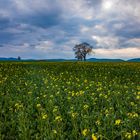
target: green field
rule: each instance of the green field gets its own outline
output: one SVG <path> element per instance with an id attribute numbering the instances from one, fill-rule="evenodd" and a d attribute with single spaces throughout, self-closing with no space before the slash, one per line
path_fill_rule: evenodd
<path id="1" fill-rule="evenodd" d="M 31 62 L 0 62 L 0 140 L 92 140 L 90 139 L 97 140 L 130 140 L 128 139 L 140 140 L 140 63 L 107 63 L 73 62 Z"/>

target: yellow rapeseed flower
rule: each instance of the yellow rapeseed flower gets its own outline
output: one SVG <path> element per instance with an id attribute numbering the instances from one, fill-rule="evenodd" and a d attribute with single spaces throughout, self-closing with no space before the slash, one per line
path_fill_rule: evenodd
<path id="1" fill-rule="evenodd" d="M 46 114 L 42 114 L 42 119 L 44 120 L 48 118 L 48 115 Z"/>
<path id="2" fill-rule="evenodd" d="M 101 125 L 101 123 L 98 119 L 96 122 L 97 125 Z"/>
<path id="3" fill-rule="evenodd" d="M 115 121 L 115 125 L 120 125 L 121 121 L 122 120 L 118 119 Z"/>
<path id="4" fill-rule="evenodd" d="M 129 139 L 133 138 L 132 137 L 131 133 L 127 132 L 125 135 L 125 138 Z"/>
<path id="5" fill-rule="evenodd" d="M 47 94 L 43 95 L 44 99 L 47 95 L 45 95 Z"/>
<path id="6" fill-rule="evenodd" d="M 85 136 L 88 134 L 88 129 L 84 129 L 82 132 L 82 135 Z"/>
<path id="7" fill-rule="evenodd" d="M 89 82 L 85 79 L 84 82 L 85 83 Z"/>
<path id="8" fill-rule="evenodd" d="M 136 104 L 134 102 L 130 102 L 131 106 L 134 106 Z"/>
<path id="9" fill-rule="evenodd" d="M 58 110 L 59 109 L 55 108 L 53 109 L 53 113 L 57 112 Z"/>
<path id="10" fill-rule="evenodd" d="M 72 114 L 71 114 L 73 118 L 75 118 L 79 115 L 78 114 L 77 112 L 72 112 Z"/>
<path id="11" fill-rule="evenodd" d="M 41 107 L 41 104 L 37 104 L 36 107 L 39 108 Z"/>
<path id="12" fill-rule="evenodd" d="M 71 100 L 71 97 L 67 97 L 68 100 Z"/>
<path id="13" fill-rule="evenodd" d="M 81 90 L 79 93 L 79 95 L 83 95 L 84 93 L 85 92 Z"/>
<path id="14" fill-rule="evenodd" d="M 52 130 L 54 134 L 57 134 L 57 132 L 54 128 L 54 130 Z"/>
<path id="15" fill-rule="evenodd" d="M 17 103 L 16 102 L 15 107 L 19 106 L 19 103 Z"/>
<path id="16" fill-rule="evenodd" d="M 15 106 L 16 109 L 19 109 L 23 107 L 23 105 L 19 103 L 16 103 Z"/>
<path id="17" fill-rule="evenodd" d="M 138 117 L 138 113 L 134 112 L 130 113 L 127 113 L 127 115 L 131 118 L 137 118 Z"/>
<path id="18" fill-rule="evenodd" d="M 136 130 L 133 130 L 132 132 L 133 136 L 136 136 L 138 134 Z"/>
<path id="19" fill-rule="evenodd" d="M 109 97 L 106 95 L 104 95 L 104 98 L 107 99 Z"/>
<path id="20" fill-rule="evenodd" d="M 85 110 L 89 108 L 89 106 L 87 104 L 83 106 L 84 110 Z"/>
<path id="21" fill-rule="evenodd" d="M 97 140 L 97 138 L 93 133 L 92 136 L 92 140 Z"/>
<path id="22" fill-rule="evenodd" d="M 76 93 L 72 92 L 72 96 L 76 95 L 74 94 Z"/>
<path id="23" fill-rule="evenodd" d="M 60 116 L 56 116 L 55 119 L 55 121 L 60 122 L 62 121 L 62 117 Z"/>
<path id="24" fill-rule="evenodd" d="M 134 112 L 133 115 L 134 118 L 139 116 L 138 115 L 138 114 Z"/>
<path id="25" fill-rule="evenodd" d="M 135 97 L 137 98 L 135 99 L 140 99 L 140 95 L 139 95 Z"/>

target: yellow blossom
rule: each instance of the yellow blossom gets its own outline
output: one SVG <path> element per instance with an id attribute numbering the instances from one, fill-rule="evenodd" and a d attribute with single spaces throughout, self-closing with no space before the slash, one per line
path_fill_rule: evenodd
<path id="1" fill-rule="evenodd" d="M 52 130 L 54 134 L 57 134 L 57 132 L 54 128 L 54 130 Z"/>
<path id="2" fill-rule="evenodd" d="M 22 108 L 24 106 L 22 104 L 16 103 L 15 105 L 16 109 Z"/>
<path id="3" fill-rule="evenodd" d="M 137 98 L 135 99 L 140 99 L 140 95 L 139 95 L 135 97 Z"/>
<path id="4" fill-rule="evenodd" d="M 55 119 L 55 121 L 60 122 L 62 121 L 62 117 L 60 116 L 56 116 Z"/>
<path id="5" fill-rule="evenodd" d="M 89 82 L 85 79 L 84 82 L 85 83 Z"/>
<path id="6" fill-rule="evenodd" d="M 74 94 L 76 93 L 72 92 L 72 96 L 76 95 Z"/>
<path id="7" fill-rule="evenodd" d="M 101 123 L 98 119 L 96 122 L 97 125 L 100 125 Z"/>
<path id="8" fill-rule="evenodd" d="M 107 99 L 109 97 L 106 95 L 104 95 L 104 98 Z"/>
<path id="9" fill-rule="evenodd" d="M 92 140 L 97 140 L 97 138 L 93 133 L 92 136 Z"/>
<path id="10" fill-rule="evenodd" d="M 41 104 L 37 104 L 36 107 L 39 108 L 41 107 Z"/>
<path id="11" fill-rule="evenodd" d="M 131 118 L 137 118 L 138 117 L 138 113 L 133 112 L 131 113 L 127 113 L 127 115 Z"/>
<path id="12" fill-rule="evenodd" d="M 68 100 L 71 100 L 71 97 L 67 97 Z"/>
<path id="13" fill-rule="evenodd" d="M 86 136 L 88 133 L 88 129 L 84 129 L 82 132 L 83 136 Z"/>
<path id="14" fill-rule="evenodd" d="M 136 136 L 138 134 L 136 130 L 133 130 L 132 132 L 133 136 Z"/>
<path id="15" fill-rule="evenodd" d="M 121 122 L 120 118 L 119 120 L 118 118 L 115 122 L 115 125 L 119 125 Z"/>
<path id="16" fill-rule="evenodd" d="M 136 104 L 134 102 L 130 102 L 131 106 L 134 106 Z"/>
<path id="17" fill-rule="evenodd" d="M 78 113 L 76 112 L 74 112 L 71 114 L 73 118 L 76 118 L 78 115 Z"/>
<path id="18" fill-rule="evenodd" d="M 85 94 L 83 93 L 85 92 L 81 90 L 79 93 L 81 95 Z"/>
<path id="19" fill-rule="evenodd" d="M 53 109 L 53 113 L 57 112 L 58 110 L 59 109 L 55 108 Z"/>
<path id="20" fill-rule="evenodd" d="M 134 112 L 133 117 L 138 117 L 138 115 L 139 114 L 135 113 Z"/>
<path id="21" fill-rule="evenodd" d="M 85 110 L 89 108 L 89 106 L 87 104 L 82 107 L 85 109 Z"/>
<path id="22" fill-rule="evenodd" d="M 58 106 L 55 106 L 53 110 L 53 114 L 54 113 L 58 111 Z"/>
<path id="23" fill-rule="evenodd" d="M 125 134 L 125 138 L 130 139 L 131 139 L 132 136 L 131 133 L 128 132 Z"/>
<path id="24" fill-rule="evenodd" d="M 44 99 L 47 95 L 43 95 Z"/>
<path id="25" fill-rule="evenodd" d="M 42 114 L 42 119 L 44 119 L 44 120 L 48 118 L 48 115 L 46 114 Z"/>

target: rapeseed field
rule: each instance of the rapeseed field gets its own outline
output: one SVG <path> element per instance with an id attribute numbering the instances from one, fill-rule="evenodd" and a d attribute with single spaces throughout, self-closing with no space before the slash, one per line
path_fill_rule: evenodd
<path id="1" fill-rule="evenodd" d="M 140 140 L 140 63 L 103 63 L 81 62 L 0 62 L 0 139 L 3 140 L 122 140 Z"/>

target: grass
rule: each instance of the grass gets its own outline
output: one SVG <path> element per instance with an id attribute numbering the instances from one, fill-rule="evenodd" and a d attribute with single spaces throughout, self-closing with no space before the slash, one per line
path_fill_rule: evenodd
<path id="1" fill-rule="evenodd" d="M 0 140 L 51 140 L 89 140 L 93 139 L 106 140 L 114 140 L 129 139 L 136 140 L 140 139 L 140 63 L 110 63 L 70 62 L 59 62 L 55 63 L 43 62 L 0 62 Z"/>

